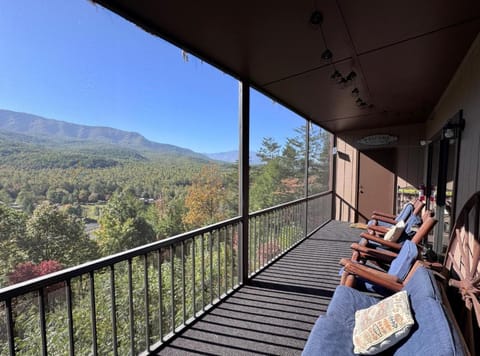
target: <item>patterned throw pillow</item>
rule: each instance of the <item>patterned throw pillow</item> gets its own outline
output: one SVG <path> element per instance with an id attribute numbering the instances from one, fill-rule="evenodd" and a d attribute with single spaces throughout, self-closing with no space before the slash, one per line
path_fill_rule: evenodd
<path id="1" fill-rule="evenodd" d="M 390 228 L 384 236 L 384 240 L 390 241 L 392 242 L 396 242 L 400 237 L 405 228 L 405 223 L 402 219 L 394 226 Z"/>
<path id="2" fill-rule="evenodd" d="M 392 346 L 407 336 L 414 322 L 410 309 L 407 292 L 402 291 L 386 298 L 366 309 L 358 310 L 355 314 L 355 324 L 353 334 L 354 353 L 371 355 L 379 353 Z"/>

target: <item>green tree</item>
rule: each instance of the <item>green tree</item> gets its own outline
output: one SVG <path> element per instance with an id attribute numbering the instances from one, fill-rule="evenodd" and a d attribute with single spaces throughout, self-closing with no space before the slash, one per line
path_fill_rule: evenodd
<path id="1" fill-rule="evenodd" d="M 22 207 L 23 211 L 29 213 L 29 214 L 33 212 L 35 203 L 35 196 L 33 192 L 26 190 L 21 190 L 17 196 L 16 201 L 16 203 Z"/>
<path id="2" fill-rule="evenodd" d="M 313 124 L 310 133 L 309 162 L 308 180 L 309 186 L 309 194 L 313 194 L 325 191 L 329 188 L 330 162 L 330 135 L 324 130 Z"/>
<path id="3" fill-rule="evenodd" d="M 130 191 L 116 192 L 108 202 L 104 208 L 101 216 L 99 220 L 100 226 L 96 233 L 101 250 L 104 255 L 120 252 L 126 250 L 155 241 L 156 239 L 155 232 L 144 216 L 145 205 Z"/>
<path id="4" fill-rule="evenodd" d="M 281 184 L 282 172 L 280 158 L 276 156 L 276 158 L 269 160 L 267 164 L 257 168 L 257 170 L 253 172 L 253 177 L 250 192 L 250 211 L 256 211 L 268 207 L 273 206 L 281 202 L 281 197 L 278 190 Z"/>
<path id="5" fill-rule="evenodd" d="M 185 228 L 182 219 L 185 212 L 184 201 L 181 199 L 176 198 L 169 201 L 163 199 L 159 199 L 153 204 L 149 205 L 145 215 L 148 222 L 152 225 L 159 240 L 176 235 L 185 231 Z"/>
<path id="6" fill-rule="evenodd" d="M 269 137 L 266 137 L 262 139 L 262 143 L 260 148 L 257 153 L 257 156 L 260 158 L 263 163 L 267 163 L 271 160 L 279 156 L 280 149 L 281 147 L 273 138 Z"/>
<path id="7" fill-rule="evenodd" d="M 22 212 L 17 211 L 9 207 L 4 204 L 0 204 L 0 282 L 0 286 L 4 285 L 6 281 L 4 279 L 7 274 L 14 269 L 15 265 L 16 265 L 27 260 L 27 255 L 19 246 L 19 241 L 25 236 L 27 216 Z"/>
<path id="8" fill-rule="evenodd" d="M 76 265 L 97 257 L 95 242 L 89 239 L 84 230 L 84 223 L 77 217 L 60 210 L 55 206 L 48 202 L 42 202 L 35 210 L 27 222 L 27 232 L 25 238 L 21 240 L 20 245 L 22 249 L 26 252 L 30 261 L 38 263 L 44 260 L 57 260 L 65 266 Z"/>

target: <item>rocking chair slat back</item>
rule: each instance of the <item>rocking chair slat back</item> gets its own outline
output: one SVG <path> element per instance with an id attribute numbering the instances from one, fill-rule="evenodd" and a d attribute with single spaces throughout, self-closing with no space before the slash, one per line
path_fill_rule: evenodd
<path id="1" fill-rule="evenodd" d="M 480 192 L 477 192 L 467 201 L 459 214 L 452 230 L 444 264 L 449 280 L 449 291 L 448 295 L 458 323 L 472 354 L 480 353 L 480 263 L 480 238 L 479 234 L 480 214 Z"/>

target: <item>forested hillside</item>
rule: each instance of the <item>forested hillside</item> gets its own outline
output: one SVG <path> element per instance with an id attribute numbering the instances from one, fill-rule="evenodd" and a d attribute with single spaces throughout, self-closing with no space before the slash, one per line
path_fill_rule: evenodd
<path id="1" fill-rule="evenodd" d="M 1 118 L 0 145 L 0 286 L 13 283 L 178 234 L 185 231 L 215 223 L 238 215 L 238 165 L 234 163 L 221 163 L 189 150 L 169 145 L 118 143 L 128 141 L 129 134 L 116 141 L 97 140 L 91 132 L 88 139 L 79 138 L 80 129 L 54 120 L 44 122 L 41 118 L 21 115 L 18 123 L 10 113 L 8 124 Z M 257 154 L 262 164 L 251 166 L 250 210 L 254 211 L 302 197 L 305 193 L 305 182 L 306 126 L 301 126 L 283 145 L 266 136 Z M 322 131 L 311 132 L 309 152 L 309 195 L 328 189 L 328 135 Z M 101 132 L 118 132 L 114 137 L 119 138 L 121 131 L 102 127 Z M 34 127 L 40 127 L 40 134 L 34 135 Z M 25 129 L 24 133 L 7 131 Z"/>

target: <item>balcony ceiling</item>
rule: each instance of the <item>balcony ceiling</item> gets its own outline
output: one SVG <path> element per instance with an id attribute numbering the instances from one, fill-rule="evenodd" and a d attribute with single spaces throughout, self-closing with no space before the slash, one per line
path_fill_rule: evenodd
<path id="1" fill-rule="evenodd" d="M 345 131 L 425 122 L 480 29 L 480 0 L 405 0 L 401 1 L 363 0 L 276 0 L 208 1 L 174 0 L 94 0 L 149 31 L 155 33 L 240 79 L 248 80 L 256 88 L 305 117 L 336 133 Z M 333 63 L 345 76 L 353 69 L 358 75 L 356 82 L 361 98 L 374 106 L 361 108 L 356 105 L 350 87 L 342 89 L 331 80 L 333 65 L 322 60 L 321 55 L 325 48 L 319 29 L 308 22 L 314 9 L 323 13 L 323 29 L 328 46 L 333 53 Z"/>

